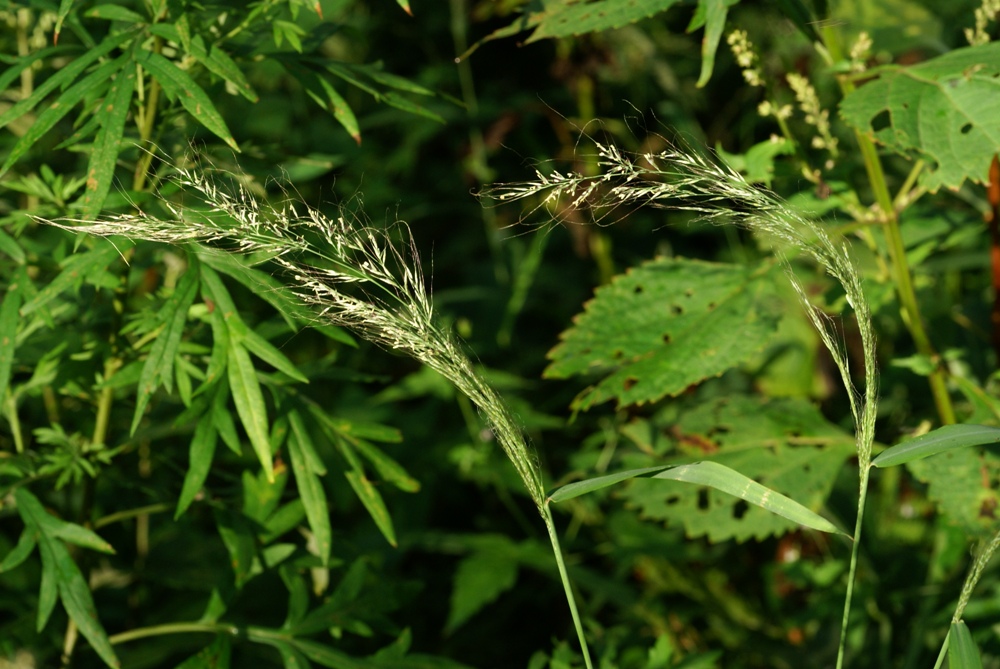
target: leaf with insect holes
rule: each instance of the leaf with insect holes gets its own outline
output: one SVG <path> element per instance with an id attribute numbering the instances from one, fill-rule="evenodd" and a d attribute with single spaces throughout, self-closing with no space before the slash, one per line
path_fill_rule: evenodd
<path id="1" fill-rule="evenodd" d="M 826 421 L 815 407 L 801 399 L 763 399 L 747 396 L 734 396 L 703 403 L 683 411 L 680 420 L 670 424 L 654 419 L 650 433 L 671 435 L 672 457 L 640 456 L 629 459 L 629 466 L 654 467 L 708 460 L 720 464 L 815 511 L 823 504 L 830 492 L 839 469 L 854 452 L 854 441 L 852 437 Z M 706 536 L 710 541 L 759 539 L 780 535 L 797 527 L 793 521 L 737 498 L 719 489 L 670 484 L 643 478 L 637 478 L 622 488 L 621 497 L 647 519 L 682 525 L 690 537 Z M 657 475 L 652 469 L 646 475 Z"/>
<path id="2" fill-rule="evenodd" d="M 927 161 L 929 168 L 921 174 L 921 184 L 933 192 L 942 186 L 957 190 L 966 178 L 981 183 L 987 180 L 991 160 L 1000 150 L 1000 42 L 961 48 L 910 67 L 889 67 L 873 71 L 874 78 L 846 96 L 841 103 L 841 114 L 848 123 L 863 132 L 873 134 L 876 140 L 895 152 Z"/>
<path id="3" fill-rule="evenodd" d="M 993 448 L 959 448 L 948 450 L 932 457 L 907 462 L 906 466 L 917 479 L 927 485 L 927 494 L 948 522 L 959 526 L 967 533 L 974 536 L 984 536 L 989 532 L 995 531 L 997 518 L 1000 513 L 1000 493 L 991 482 L 1000 478 L 1000 457 Z"/>
<path id="4" fill-rule="evenodd" d="M 562 341 L 548 355 L 552 361 L 543 374 L 548 378 L 564 378 L 583 374 L 604 376 L 600 381 L 580 394 L 573 402 L 573 409 L 585 409 L 614 398 L 620 406 L 653 402 L 667 395 L 676 396 L 693 384 L 714 377 L 743 362 L 767 344 L 780 319 L 780 302 L 774 289 L 780 275 L 772 264 L 751 268 L 681 259 L 656 259 L 635 268 L 599 289 L 571 327 L 561 335 Z"/>

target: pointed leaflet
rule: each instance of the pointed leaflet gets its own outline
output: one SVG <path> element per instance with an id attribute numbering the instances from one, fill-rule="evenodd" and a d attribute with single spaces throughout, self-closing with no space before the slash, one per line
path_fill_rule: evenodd
<path id="1" fill-rule="evenodd" d="M 995 443 L 1000 443 L 1000 428 L 982 425 L 959 424 L 945 426 L 887 449 L 877 456 L 872 462 L 874 466 L 882 468 L 906 463 L 921 459 L 955 448 Z"/>
<path id="2" fill-rule="evenodd" d="M 0 176 L 4 175 L 39 139 L 47 134 L 51 128 L 89 94 L 97 92 L 108 86 L 112 76 L 122 68 L 129 59 L 126 54 L 116 59 L 102 65 L 68 89 L 53 103 L 40 114 L 26 133 L 22 135 L 11 149 L 6 160 L 0 168 Z"/>
<path id="3" fill-rule="evenodd" d="M 189 309 L 193 303 L 198 291 L 199 280 L 197 260 L 191 255 L 192 264 L 185 272 L 173 293 L 165 302 L 158 315 L 163 329 L 155 339 L 143 367 L 137 390 L 137 403 L 131 427 L 131 434 L 135 433 L 151 396 L 162 383 L 168 392 L 172 392 L 173 366 L 181 341 Z"/>
<path id="4" fill-rule="evenodd" d="M 256 372 L 248 352 L 234 337 L 228 351 L 228 378 L 232 395 L 238 414 L 261 464 L 268 481 L 273 481 L 274 476 L 266 407 Z"/>
<path id="5" fill-rule="evenodd" d="M 255 103 L 260 99 L 239 67 L 226 52 L 216 45 L 206 46 L 203 38 L 199 35 L 185 37 L 185 31 L 181 28 L 187 15 L 184 15 L 176 24 L 158 23 L 149 27 L 150 32 L 182 45 L 187 52 L 206 67 L 211 72 L 233 85 L 240 94 L 251 102 Z"/>
<path id="6" fill-rule="evenodd" d="M 62 271 L 40 291 L 22 306 L 20 312 L 22 316 L 27 316 L 43 306 L 71 287 L 82 281 L 88 276 L 105 268 L 118 256 L 118 250 L 110 243 L 99 242 L 98 246 L 87 251 L 71 255 L 61 262 Z"/>
<path id="7" fill-rule="evenodd" d="M 548 356 L 552 361 L 544 373 L 547 378 L 563 378 L 583 374 L 601 374 L 605 377 L 574 400 L 574 409 L 586 409 L 610 399 L 617 399 L 619 406 L 656 401 L 667 395 L 676 396 L 692 385 L 720 374 L 741 363 L 769 342 L 780 318 L 780 301 L 775 291 L 775 268 L 769 265 L 753 268 L 674 258 L 662 258 L 647 263 L 613 279 L 612 283 L 597 289 L 594 296 Z"/>
<path id="8" fill-rule="evenodd" d="M 871 72 L 879 78 L 867 82 L 845 97 L 841 103 L 841 114 L 848 123 L 862 132 L 874 134 L 875 139 L 893 151 L 926 160 L 932 168 L 921 173 L 921 183 L 933 192 L 942 186 L 958 189 L 966 178 L 982 183 L 987 179 L 991 160 L 1000 150 L 1000 126 L 996 121 L 996 102 L 1000 89 L 1000 42 L 957 49 L 910 67 L 886 67 Z M 887 115 L 889 126 L 881 127 Z"/>
<path id="9" fill-rule="evenodd" d="M 101 125 L 94 142 L 93 149 L 87 171 L 86 191 L 82 201 L 83 205 L 82 219 L 92 220 L 98 217 L 111 186 L 112 181 L 136 80 L 135 68 L 126 65 L 117 75 L 107 95 L 95 115 Z"/>
<path id="10" fill-rule="evenodd" d="M 102 41 L 96 46 L 60 69 L 54 74 L 35 88 L 30 96 L 12 106 L 0 115 L 0 129 L 32 109 L 53 90 L 58 87 L 64 87 L 68 85 L 92 63 L 106 55 L 122 44 L 138 34 L 138 30 L 129 30 Z"/>
<path id="11" fill-rule="evenodd" d="M 174 516 L 175 520 L 181 516 L 201 490 L 208 475 L 213 459 L 218 435 L 213 418 L 214 412 L 209 408 L 197 424 L 189 449 L 189 462 Z"/>
<path id="12" fill-rule="evenodd" d="M 180 101 L 184 107 L 196 120 L 238 152 L 239 148 L 220 114 L 212 103 L 206 92 L 191 79 L 189 75 L 163 56 L 140 48 L 137 52 L 136 60 L 154 76 L 168 95 Z"/>
<path id="13" fill-rule="evenodd" d="M 695 16 L 688 28 L 688 33 L 704 25 L 705 33 L 702 40 L 702 56 L 701 71 L 696 87 L 704 87 L 710 79 L 713 71 L 716 51 L 724 29 L 729 6 L 738 4 L 739 0 L 700 0 Z"/>
<path id="14" fill-rule="evenodd" d="M 33 551 L 37 543 L 37 531 L 27 526 L 22 533 L 17 544 L 4 558 L 0 564 L 0 574 L 13 569 L 17 567 L 27 559 Z"/>
<path id="15" fill-rule="evenodd" d="M 313 71 L 297 64 L 289 63 L 283 63 L 285 67 L 304 88 L 309 96 L 321 107 L 329 111 L 359 145 L 362 142 L 358 123 L 354 113 L 346 101 L 326 79 Z"/>
<path id="16" fill-rule="evenodd" d="M 57 44 L 63 23 L 65 19 L 72 7 L 74 0 L 61 0 L 57 14 L 57 18 L 53 33 L 53 42 Z"/>
<path id="17" fill-rule="evenodd" d="M 315 538 L 322 564 L 326 565 L 329 560 L 332 538 L 327 501 L 321 478 L 322 471 L 314 468 L 315 451 L 301 415 L 297 410 L 292 410 L 288 415 L 291 430 L 288 441 L 288 447 L 292 468 L 309 523 Z"/>
<path id="18" fill-rule="evenodd" d="M 0 306 L 0 401 L 2 401 L 7 391 L 10 380 L 16 342 L 17 325 L 20 319 L 19 312 L 28 278 L 26 271 L 22 268 L 15 272 Z"/>
<path id="19" fill-rule="evenodd" d="M 59 593 L 65 609 L 81 633 L 109 667 L 117 668 L 121 665 L 103 627 L 99 621 L 97 611 L 88 586 L 76 564 L 64 546 L 52 541 L 52 550 L 56 565 Z"/>
<path id="20" fill-rule="evenodd" d="M 61 520 L 47 513 L 38 498 L 25 488 L 18 488 L 14 495 L 21 516 L 25 523 L 37 528 L 45 535 L 61 539 L 67 542 L 104 553 L 111 554 L 115 552 L 110 544 L 94 532 L 82 526 Z"/>
<path id="21" fill-rule="evenodd" d="M 948 653 L 949 669 L 982 669 L 983 665 L 979 652 L 968 628 L 964 621 L 959 621 L 951 625 L 949 641 L 949 649 Z"/>

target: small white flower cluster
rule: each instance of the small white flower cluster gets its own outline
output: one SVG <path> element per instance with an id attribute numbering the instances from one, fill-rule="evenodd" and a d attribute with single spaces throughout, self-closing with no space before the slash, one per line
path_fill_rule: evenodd
<path id="1" fill-rule="evenodd" d="M 735 30 L 727 36 L 727 41 L 747 83 L 755 87 L 761 87 L 765 84 L 758 64 L 758 58 L 753 49 L 753 45 L 748 38 L 747 32 L 743 30 Z"/>
<path id="2" fill-rule="evenodd" d="M 867 31 L 861 31 L 851 48 L 849 53 L 850 57 L 850 68 L 851 72 L 858 73 L 862 72 L 866 69 L 868 60 L 871 56 L 871 49 L 873 45 L 872 39 Z"/>
<path id="3" fill-rule="evenodd" d="M 829 112 L 821 107 L 818 96 L 814 88 L 807 78 L 797 73 L 788 73 L 785 78 L 796 96 L 800 109 L 804 114 L 806 123 L 815 127 L 818 134 L 813 137 L 811 143 L 814 148 L 828 150 L 835 158 L 838 154 L 837 147 L 838 140 L 832 136 L 829 118 Z"/>
<path id="4" fill-rule="evenodd" d="M 793 112 L 793 107 L 789 104 L 780 105 L 774 104 L 767 100 L 759 103 L 757 110 L 759 115 L 765 118 L 769 116 L 773 116 L 777 119 L 782 120 L 786 120 L 792 116 Z"/>
<path id="5" fill-rule="evenodd" d="M 975 46 L 985 44 L 990 42 L 991 38 L 988 31 L 989 24 L 995 21 L 998 13 L 1000 13 L 1000 0 L 983 0 L 982 5 L 975 10 L 975 28 L 966 28 L 964 32 L 967 40 L 971 46 Z"/>

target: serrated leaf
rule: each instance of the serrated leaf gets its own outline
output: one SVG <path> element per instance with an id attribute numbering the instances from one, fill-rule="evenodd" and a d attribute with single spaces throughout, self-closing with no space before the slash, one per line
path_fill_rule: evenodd
<path id="1" fill-rule="evenodd" d="M 595 296 L 575 319 L 575 325 L 561 335 L 562 342 L 548 354 L 552 362 L 543 374 L 548 378 L 565 378 L 574 375 L 600 373 L 606 377 L 573 401 L 573 409 L 585 409 L 614 398 L 620 406 L 656 401 L 667 395 L 676 396 L 692 385 L 720 374 L 744 361 L 767 344 L 780 319 L 780 304 L 775 291 L 776 276 L 773 269 L 750 268 L 682 259 L 659 259 L 641 265 L 614 279 L 611 284 L 597 289 Z"/>
<path id="2" fill-rule="evenodd" d="M 129 30 L 111 37 L 102 41 L 79 57 L 73 60 L 35 88 L 30 96 L 16 103 L 0 115 L 0 129 L 31 110 L 53 90 L 58 87 L 65 87 L 73 81 L 92 63 L 103 57 L 125 42 L 133 38 L 138 34 L 138 30 Z"/>
<path id="3" fill-rule="evenodd" d="M 516 552 L 512 550 L 508 539 L 503 538 L 498 540 L 496 545 L 474 553 L 460 561 L 454 577 L 449 614 L 444 630 L 445 634 L 450 634 L 483 608 L 496 600 L 499 596 L 513 587 L 517 580 L 519 568 Z"/>
<path id="4" fill-rule="evenodd" d="M 746 396 L 736 395 L 684 409 L 681 420 L 666 424 L 654 422 L 655 433 L 672 435 L 675 448 L 671 462 L 659 457 L 647 456 L 630 460 L 630 464 L 653 466 L 710 459 L 794 500 L 809 509 L 819 509 L 829 495 L 838 471 L 854 451 L 853 438 L 825 420 L 815 407 L 801 399 L 776 399 L 768 401 Z M 705 536 L 711 541 L 759 539 L 782 534 L 796 528 L 791 521 L 716 490 L 684 486 L 668 487 L 659 482 L 639 477 L 622 488 L 620 495 L 645 518 L 682 525 L 690 537 Z"/>
<path id="5" fill-rule="evenodd" d="M 247 350 L 234 340 L 229 346 L 227 363 L 229 384 L 237 412 L 260 462 L 268 482 L 275 480 L 268 432 L 269 431 L 266 407 L 254 366 Z"/>
<path id="6" fill-rule="evenodd" d="M 88 276 L 107 267 L 118 254 L 114 246 L 102 242 L 95 248 L 85 252 L 73 254 L 65 259 L 62 264 L 62 271 L 49 283 L 22 306 L 20 312 L 22 316 L 26 316 L 43 307 L 50 301 L 71 287 L 84 280 Z"/>
<path id="7" fill-rule="evenodd" d="M 82 100 L 89 94 L 96 93 L 107 87 L 112 76 L 122 68 L 128 60 L 128 55 L 123 55 L 113 61 L 104 64 L 65 91 L 61 96 L 40 114 L 26 133 L 19 138 L 0 169 L 0 176 L 4 175 L 39 139 L 47 134 L 55 124 L 67 114 Z"/>
<path id="8" fill-rule="evenodd" d="M 332 542 L 332 536 L 326 497 L 321 478 L 321 472 L 313 468 L 315 452 L 299 411 L 292 410 L 288 415 L 291 431 L 288 441 L 288 447 L 293 471 L 309 524 L 315 538 L 322 564 L 326 565 L 329 559 Z M 313 456 L 308 455 L 311 450 Z"/>
<path id="9" fill-rule="evenodd" d="M 1000 443 L 1000 428 L 982 425 L 959 424 L 943 426 L 930 432 L 887 449 L 881 453 L 872 461 L 872 465 L 880 468 L 894 466 L 929 457 L 951 449 L 995 443 Z"/>
<path id="10" fill-rule="evenodd" d="M 214 423 L 213 413 L 210 409 L 198 422 L 189 449 L 189 461 L 188 466 L 174 516 L 175 520 L 181 516 L 201 490 L 210 470 L 214 456 L 218 433 Z"/>
<path id="11" fill-rule="evenodd" d="M 125 66 L 118 73 L 98 111 L 93 115 L 99 120 L 100 128 L 94 141 L 93 150 L 87 170 L 86 190 L 82 202 L 83 207 L 82 218 L 86 220 L 95 220 L 99 215 L 111 186 L 124 132 L 125 122 L 129 112 L 136 79 L 135 68 Z"/>
<path id="12" fill-rule="evenodd" d="M 1000 457 L 989 449 L 961 448 L 946 451 L 931 459 L 914 460 L 906 464 L 908 468 L 918 480 L 928 485 L 927 494 L 948 521 L 959 526 L 969 535 L 980 536 L 995 531 L 997 514 L 1000 507 L 1000 493 L 989 484 L 1000 476 Z"/>
<path id="13" fill-rule="evenodd" d="M 949 669 L 982 669 L 983 665 L 978 649 L 967 626 L 964 621 L 951 623 L 948 655 Z"/>
<path id="14" fill-rule="evenodd" d="M 158 54 L 141 48 L 136 55 L 136 60 L 152 74 L 160 84 L 165 92 L 178 100 L 189 114 L 210 131 L 224 141 L 234 150 L 240 152 L 239 147 L 228 128 L 224 120 L 205 91 L 192 80 L 189 75 L 166 58 Z"/>
<path id="15" fill-rule="evenodd" d="M 696 16 L 700 15 L 700 19 L 696 18 L 688 28 L 689 32 L 701 25 L 705 25 L 705 33 L 702 40 L 702 56 L 701 71 L 696 86 L 700 88 L 705 86 L 710 79 L 714 68 L 714 60 L 725 24 L 729 7 L 737 4 L 740 0 L 699 0 Z"/>
<path id="16" fill-rule="evenodd" d="M 397 544 L 393 523 L 381 495 L 364 474 L 362 470 L 345 471 L 345 475 L 358 498 L 366 509 L 378 528 L 390 545 L 396 548 Z"/>
<path id="17" fill-rule="evenodd" d="M 878 78 L 863 84 L 841 101 L 841 114 L 848 123 L 862 132 L 873 134 L 876 140 L 897 153 L 924 159 L 931 168 L 922 173 L 920 182 L 932 192 L 943 186 L 956 189 L 967 179 L 982 183 L 986 182 L 992 157 L 1000 151 L 1000 128 L 996 115 L 996 100 L 1000 92 L 1000 42 L 957 49 L 914 66 L 885 68 L 874 72 Z"/>
<path id="18" fill-rule="evenodd" d="M 168 393 L 172 391 L 173 368 L 187 319 L 187 313 L 197 294 L 199 282 L 197 264 L 193 264 L 183 275 L 174 292 L 165 302 L 157 317 L 164 329 L 155 339 L 144 364 L 137 389 L 137 403 L 131 427 L 131 434 L 135 433 L 150 398 L 161 384 L 165 386 Z"/>
<path id="19" fill-rule="evenodd" d="M 231 641 L 228 635 L 220 634 L 210 645 L 204 648 L 195 655 L 182 662 L 174 669 L 229 669 L 231 654 Z"/>

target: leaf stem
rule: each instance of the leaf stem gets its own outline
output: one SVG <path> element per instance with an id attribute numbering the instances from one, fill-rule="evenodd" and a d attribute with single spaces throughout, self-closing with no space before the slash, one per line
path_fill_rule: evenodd
<path id="1" fill-rule="evenodd" d="M 568 574 L 551 510 L 547 502 L 544 506 L 543 517 L 550 539 L 554 555 L 569 607 L 587 669 L 593 669 L 593 666 L 581 619 L 575 599 Z"/>
<path id="2" fill-rule="evenodd" d="M 185 633 L 221 633 L 235 636 L 239 635 L 239 628 L 231 624 L 195 622 L 185 622 L 181 623 L 170 623 L 135 629 L 109 636 L 110 645 L 117 645 L 136 640 L 149 637 Z"/>

